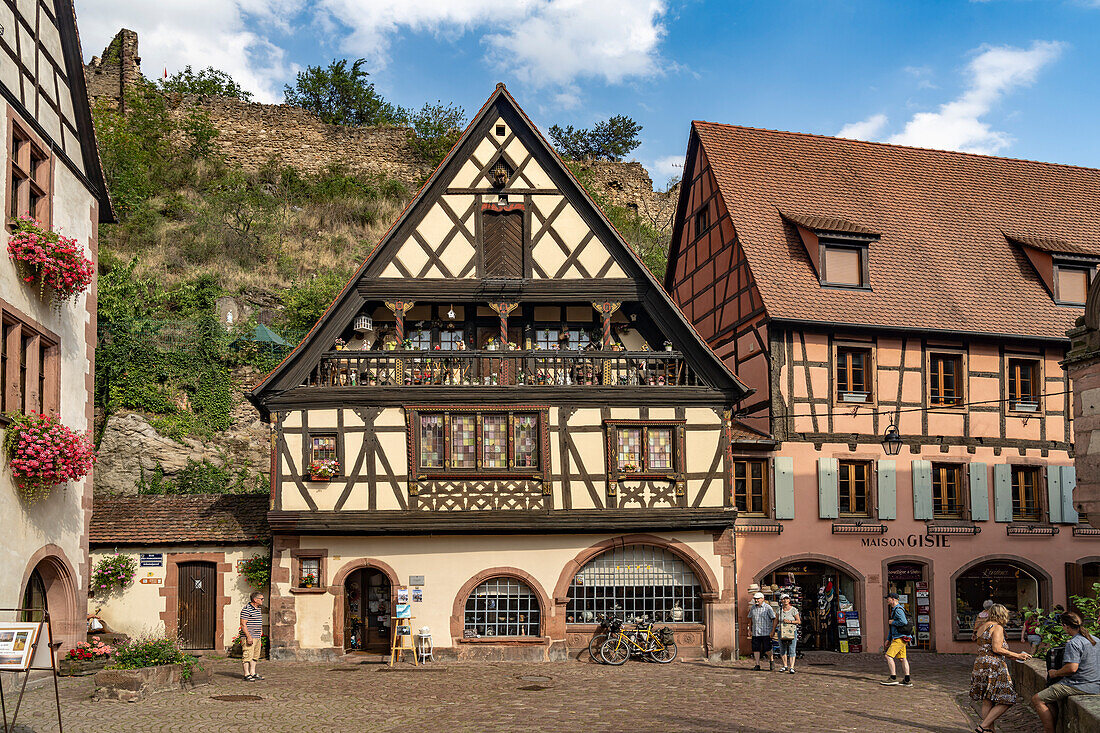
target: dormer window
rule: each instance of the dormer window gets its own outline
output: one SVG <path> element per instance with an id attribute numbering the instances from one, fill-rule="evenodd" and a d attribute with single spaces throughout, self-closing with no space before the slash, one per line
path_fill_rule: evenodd
<path id="1" fill-rule="evenodd" d="M 829 286 L 864 288 L 869 287 L 868 247 L 864 245 L 856 245 L 821 242 L 821 284 Z"/>
<path id="2" fill-rule="evenodd" d="M 1055 300 L 1060 304 L 1085 305 L 1088 289 L 1095 272 L 1095 266 L 1054 261 Z"/>

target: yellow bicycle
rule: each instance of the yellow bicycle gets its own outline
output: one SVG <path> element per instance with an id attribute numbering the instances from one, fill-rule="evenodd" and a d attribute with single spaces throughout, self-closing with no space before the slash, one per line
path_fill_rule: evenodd
<path id="1" fill-rule="evenodd" d="M 600 648 L 600 654 L 605 663 L 615 666 L 623 665 L 633 653 L 655 662 L 665 664 L 672 662 L 677 657 L 677 650 L 672 629 L 665 627 L 655 630 L 652 624 L 643 619 L 635 619 L 636 625 L 632 630 L 623 630 L 623 621 L 615 620 L 611 622 L 607 639 Z"/>

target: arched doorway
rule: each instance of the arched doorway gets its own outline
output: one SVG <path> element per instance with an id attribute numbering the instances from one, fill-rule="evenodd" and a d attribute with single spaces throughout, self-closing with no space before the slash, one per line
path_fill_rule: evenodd
<path id="1" fill-rule="evenodd" d="M 860 580 L 837 565 L 815 559 L 788 561 L 764 574 L 760 581 L 760 589 L 768 602 L 778 605 L 780 595 L 786 593 L 800 611 L 802 622 L 799 639 L 799 647 L 808 650 L 822 650 L 848 652 L 859 652 L 863 650 L 863 620 L 859 611 L 861 589 Z"/>
<path id="2" fill-rule="evenodd" d="M 972 635 L 978 616 L 989 602 L 1003 605 L 1009 610 L 1009 621 L 1005 628 L 1006 638 L 1020 640 L 1025 610 L 1044 606 L 1049 590 L 1046 577 L 1039 571 L 1022 562 L 1006 559 L 976 563 L 956 574 L 953 585 L 955 599 L 954 608 L 957 633 L 965 639 Z"/>
<path id="3" fill-rule="evenodd" d="M 32 622 L 43 620 L 43 611 L 49 611 L 45 585 L 41 573 L 35 568 L 28 579 L 22 600 L 21 607 L 26 610 L 21 612 L 21 621 Z M 29 609 L 43 609 L 39 611 Z"/>
<path id="4" fill-rule="evenodd" d="M 21 599 L 24 608 L 40 608 L 49 612 L 54 642 L 60 641 L 64 645 L 72 646 L 86 638 L 86 610 L 79 608 L 75 575 L 62 550 L 50 544 L 32 555 L 24 574 Z M 28 612 L 23 614 L 24 620 L 37 621 L 43 617 L 40 613 Z"/>
<path id="5" fill-rule="evenodd" d="M 375 567 L 365 567 L 351 571 L 344 581 L 344 648 L 348 651 L 388 651 L 390 640 L 390 623 L 392 596 L 392 586 L 385 572 Z"/>

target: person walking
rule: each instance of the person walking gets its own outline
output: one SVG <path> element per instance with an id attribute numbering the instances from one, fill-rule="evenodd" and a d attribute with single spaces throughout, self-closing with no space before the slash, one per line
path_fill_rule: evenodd
<path id="1" fill-rule="evenodd" d="M 781 659 L 783 666 L 781 672 L 794 673 L 798 634 L 801 623 L 799 611 L 791 602 L 790 595 L 783 593 L 780 597 L 781 606 L 778 616 L 779 639 Z"/>
<path id="2" fill-rule="evenodd" d="M 912 687 L 909 663 L 907 659 L 907 645 L 912 633 L 898 594 L 891 591 L 885 598 L 888 608 L 889 624 L 888 645 L 885 653 L 885 657 L 890 674 L 889 678 L 879 684 L 886 685 L 898 685 Z M 903 672 L 903 680 L 899 683 L 897 676 L 896 664 L 900 665 Z"/>
<path id="3" fill-rule="evenodd" d="M 775 612 L 770 605 L 765 602 L 762 592 L 756 592 L 753 597 L 753 604 L 749 609 L 750 633 L 752 638 L 751 647 L 755 662 L 754 671 L 761 671 L 760 660 L 763 653 L 767 654 L 770 670 L 774 670 L 774 660 L 772 656 L 772 645 L 771 638 L 775 631 L 777 618 Z"/>
<path id="4" fill-rule="evenodd" d="M 240 613 L 240 629 L 242 637 L 242 659 L 244 667 L 244 680 L 249 681 L 264 680 L 262 676 L 257 673 L 257 663 L 260 656 L 262 644 L 262 621 L 261 610 L 264 597 L 261 592 L 253 592 L 250 597 L 249 603 L 245 604 Z"/>
<path id="5" fill-rule="evenodd" d="M 1020 660 L 1029 659 L 1031 655 L 1025 652 L 1019 653 L 1012 652 L 1005 643 L 1004 627 L 1009 622 L 1009 613 L 1006 607 L 1000 604 L 995 604 L 988 609 L 987 619 L 976 628 L 974 634 L 978 648 L 977 656 L 972 671 L 970 699 L 982 702 L 982 719 L 975 733 L 991 733 L 998 718 L 1018 701 L 1005 657 Z"/>
<path id="6" fill-rule="evenodd" d="M 1050 706 L 1071 696 L 1087 694 L 1100 694 L 1100 648 L 1097 644 L 1097 639 L 1084 628 L 1082 618 L 1077 612 L 1065 612 L 1058 618 L 1069 638 L 1065 645 L 1062 667 L 1048 671 L 1048 679 L 1059 679 L 1033 696 L 1032 703 L 1042 722 L 1044 733 L 1054 733 L 1054 716 Z"/>

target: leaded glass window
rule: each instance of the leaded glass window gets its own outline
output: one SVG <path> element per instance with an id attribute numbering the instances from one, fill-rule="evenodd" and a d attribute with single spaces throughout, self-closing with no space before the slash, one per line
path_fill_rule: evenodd
<path id="1" fill-rule="evenodd" d="M 464 629 L 478 637 L 506 637 L 539 636 L 541 615 L 538 598 L 526 584 L 516 579 L 503 577 L 491 579 L 480 584 L 472 591 L 466 602 L 464 617 Z"/>
<path id="2" fill-rule="evenodd" d="M 638 615 L 659 622 L 703 623 L 700 583 L 688 565 L 678 556 L 662 548 L 646 545 L 629 545 L 610 549 L 591 560 L 575 575 L 570 585 L 566 623 L 596 623 L 599 614 L 629 620 Z"/>
<path id="3" fill-rule="evenodd" d="M 311 437 L 311 461 L 326 461 L 337 460 L 337 437 L 334 435 L 315 435 Z"/>
<path id="4" fill-rule="evenodd" d="M 482 447 L 483 451 L 482 464 L 483 468 L 507 468 L 507 445 L 508 441 L 507 428 L 507 414 L 488 414 L 483 416 L 483 424 Z"/>
<path id="5" fill-rule="evenodd" d="M 515 468 L 537 468 L 538 436 L 538 428 L 537 415 L 530 413 L 516 415 L 514 419 L 515 431 L 514 440 L 515 446 L 514 455 Z"/>
<path id="6" fill-rule="evenodd" d="M 476 468 L 477 445 L 476 432 L 476 419 L 474 414 L 456 414 L 451 417 L 451 468 Z"/>
<path id="7" fill-rule="evenodd" d="M 420 435 L 419 448 L 420 460 L 419 465 L 423 468 L 442 468 L 444 464 L 444 416 L 440 414 L 421 415 L 420 424 Z"/>
<path id="8" fill-rule="evenodd" d="M 617 465 L 619 471 L 642 471 L 642 428 L 620 428 L 617 432 L 618 439 L 617 450 Z"/>
<path id="9" fill-rule="evenodd" d="M 668 428 L 647 428 L 648 468 L 652 470 L 673 470 L 672 453 L 672 430 Z"/>
<path id="10" fill-rule="evenodd" d="M 678 459 L 675 443 L 675 427 L 668 425 L 644 425 L 622 424 L 609 427 L 613 432 L 615 467 L 619 473 L 639 472 L 644 473 L 671 473 L 677 471 Z"/>

